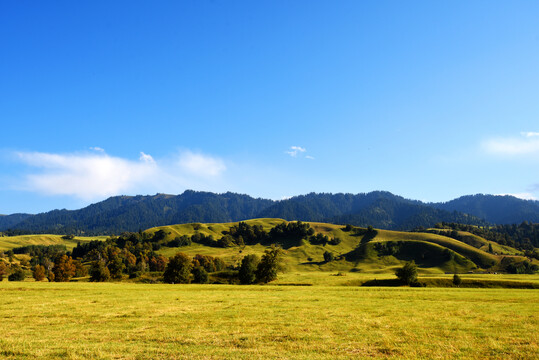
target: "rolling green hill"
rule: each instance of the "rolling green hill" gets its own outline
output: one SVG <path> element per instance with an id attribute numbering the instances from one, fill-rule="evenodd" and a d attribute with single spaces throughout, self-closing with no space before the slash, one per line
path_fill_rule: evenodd
<path id="1" fill-rule="evenodd" d="M 466 272 L 488 270 L 493 271 L 502 270 L 502 260 L 507 256 L 491 254 L 485 251 L 485 245 L 490 242 L 479 237 L 473 237 L 480 246 L 476 246 L 438 234 L 381 230 L 375 230 L 374 236 L 365 233 L 368 229 L 356 228 L 347 232 L 343 226 L 325 223 L 307 222 L 316 234 L 321 234 L 342 240 L 338 244 L 313 245 L 305 238 L 300 240 L 282 239 L 275 241 L 285 249 L 284 264 L 287 271 L 345 271 L 379 273 L 392 272 L 406 261 L 415 260 L 423 273 Z M 212 245 L 194 243 L 191 245 L 178 248 L 172 247 L 163 247 L 158 252 L 169 257 L 180 250 L 190 255 L 200 254 L 221 257 L 229 264 L 238 264 L 245 255 L 254 253 L 262 255 L 268 244 L 259 244 L 227 247 L 223 248 Z M 165 242 L 184 235 L 191 236 L 197 233 L 212 237 L 215 242 L 236 223 L 202 224 L 196 223 L 157 227 L 146 230 L 147 238 L 152 236 L 161 229 L 166 235 Z M 249 225 L 260 225 L 266 232 L 276 225 L 287 222 L 281 219 L 265 219 L 246 220 Z M 334 254 L 335 260 L 328 262 L 324 261 L 325 251 Z M 518 250 L 508 247 L 502 247 L 506 253 L 521 254 Z M 523 257 L 515 256 L 514 260 L 523 260 Z"/>
<path id="2" fill-rule="evenodd" d="M 469 272 L 502 271 L 513 263 L 527 260 L 520 251 L 488 241 L 478 236 L 463 232 L 459 234 L 466 241 L 461 241 L 444 235 L 445 230 L 437 234 L 426 232 L 408 232 L 372 229 L 315 222 L 307 222 L 310 233 L 306 236 L 295 237 L 290 235 L 275 237 L 271 231 L 280 225 L 297 224 L 280 219 L 266 218 L 243 221 L 247 227 L 259 229 L 265 236 L 263 241 L 242 241 L 239 245 L 232 243 L 222 243 L 223 238 L 228 237 L 232 238 L 231 231 L 239 226 L 240 222 L 218 223 L 196 223 L 172 225 L 150 228 L 140 234 L 142 241 L 151 243 L 157 253 L 169 257 L 180 251 L 192 256 L 199 254 L 222 258 L 230 266 L 238 266 L 245 255 L 252 254 L 262 255 L 269 245 L 274 243 L 284 248 L 283 267 L 286 272 L 356 272 L 376 274 L 392 273 L 407 261 L 416 261 L 422 274 L 465 273 Z M 0 237 L 0 251 L 28 245 L 65 245 L 68 250 L 72 250 L 78 242 L 84 243 L 93 240 L 105 240 L 107 237 L 77 237 L 70 239 L 57 235 L 23 235 L 25 236 Z M 172 245 L 182 237 L 192 239 L 186 246 Z M 324 254 L 332 254 L 332 260 L 326 262 Z M 490 244 L 492 248 L 492 253 L 488 252 Z M 326 239 L 320 242 L 317 238 Z M 538 260 L 531 260 L 537 264 Z"/>

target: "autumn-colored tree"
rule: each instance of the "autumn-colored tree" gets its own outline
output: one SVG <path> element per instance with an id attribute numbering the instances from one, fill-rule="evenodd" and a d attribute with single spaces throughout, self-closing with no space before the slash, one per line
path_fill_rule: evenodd
<path id="1" fill-rule="evenodd" d="M 40 265 L 36 265 L 33 272 L 33 276 L 36 281 L 43 281 L 46 277 L 46 271 L 44 266 Z"/>
<path id="2" fill-rule="evenodd" d="M 2 262 L 0 259 L 0 281 L 2 281 L 7 272 L 7 267 L 3 260 Z"/>
<path id="3" fill-rule="evenodd" d="M 152 256 L 149 261 L 150 272 L 151 271 L 165 271 L 166 266 L 168 261 L 166 257 L 162 255 L 158 255 L 156 256 Z"/>
<path id="4" fill-rule="evenodd" d="M 56 259 L 54 267 L 53 266 L 54 280 L 56 282 L 65 282 L 70 280 L 74 276 L 76 269 L 76 267 L 71 257 L 66 255 L 62 255 Z"/>

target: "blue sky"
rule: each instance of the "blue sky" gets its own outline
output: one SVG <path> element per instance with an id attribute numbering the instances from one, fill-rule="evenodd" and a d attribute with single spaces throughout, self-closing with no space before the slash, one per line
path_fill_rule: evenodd
<path id="1" fill-rule="evenodd" d="M 187 189 L 221 192 L 230 191 L 274 199 L 313 192 L 365 192 L 382 189 L 410 198 L 428 201 L 446 201 L 468 193 L 515 194 L 524 198 L 539 198 L 539 2 L 535 1 L 216 1 L 0 1 L 0 213 L 40 212 L 58 208 L 75 209 L 114 195 L 180 193 Z"/>

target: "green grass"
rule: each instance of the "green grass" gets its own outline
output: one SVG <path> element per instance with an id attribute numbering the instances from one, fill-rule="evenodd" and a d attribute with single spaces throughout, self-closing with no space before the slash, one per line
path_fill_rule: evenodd
<path id="1" fill-rule="evenodd" d="M 62 235 L 38 234 L 40 235 L 31 235 L 9 236 L 0 237 L 0 250 L 9 250 L 18 247 L 33 245 L 65 245 L 68 250 L 71 250 L 76 247 L 78 242 L 88 242 L 92 240 L 98 240 L 103 241 L 108 237 L 104 236 L 84 237 L 78 236 L 71 240 L 62 238 Z"/>
<path id="2" fill-rule="evenodd" d="M 0 332 L 0 357 L 4 359 L 290 359 L 344 359 L 373 357 L 396 359 L 531 359 L 539 357 L 539 292 L 534 290 L 395 288 L 367 288 L 336 286 L 301 287 L 291 286 L 144 285 L 104 283 L 13 283 L 1 282 L 0 287 Z"/>

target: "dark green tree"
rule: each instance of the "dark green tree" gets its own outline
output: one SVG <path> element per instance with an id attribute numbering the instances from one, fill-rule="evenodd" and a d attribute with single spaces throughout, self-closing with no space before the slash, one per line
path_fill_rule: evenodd
<path id="1" fill-rule="evenodd" d="M 260 262 L 257 267 L 256 274 L 256 281 L 262 283 L 267 283 L 276 279 L 278 270 L 279 270 L 280 262 L 283 250 L 280 248 L 273 246 L 271 248 L 266 250 Z"/>
<path id="2" fill-rule="evenodd" d="M 108 268 L 103 260 L 99 260 L 92 262 L 92 264 L 90 270 L 90 281 L 97 282 L 101 282 L 108 281 L 110 278 L 110 272 Z"/>
<path id="3" fill-rule="evenodd" d="M 456 274 L 454 274 L 453 280 L 453 284 L 458 287 L 462 283 L 462 279 Z"/>
<path id="4" fill-rule="evenodd" d="M 417 267 L 414 261 L 410 261 L 412 262 L 408 262 L 401 268 L 397 269 L 395 273 L 398 279 L 403 283 L 407 285 L 411 285 L 411 284 L 416 282 L 417 280 L 418 273 L 417 271 Z"/>
<path id="5" fill-rule="evenodd" d="M 209 279 L 209 276 L 207 271 L 201 266 L 198 266 L 194 267 L 192 272 L 194 277 L 193 282 L 195 283 L 204 284 L 208 283 Z"/>
<path id="6" fill-rule="evenodd" d="M 243 257 L 239 271 L 239 278 L 241 284 L 252 284 L 256 282 L 256 275 L 257 267 L 260 262 L 260 258 L 255 254 L 250 254 L 252 255 L 247 255 Z"/>
<path id="7" fill-rule="evenodd" d="M 190 257 L 184 253 L 180 252 L 175 255 L 169 259 L 169 262 L 166 267 L 163 275 L 165 282 L 173 284 L 178 283 L 189 283 L 192 267 L 192 262 Z"/>

